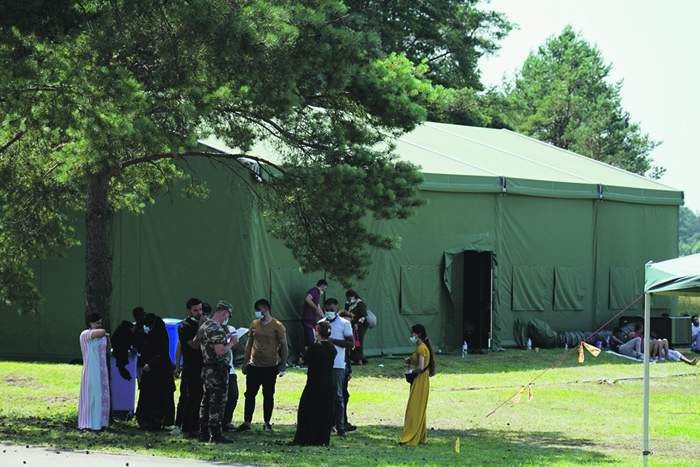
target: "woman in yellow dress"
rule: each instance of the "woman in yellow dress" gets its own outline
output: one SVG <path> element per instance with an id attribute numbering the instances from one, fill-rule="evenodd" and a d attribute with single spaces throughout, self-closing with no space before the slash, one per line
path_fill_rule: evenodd
<path id="1" fill-rule="evenodd" d="M 427 406 L 430 386 L 429 377 L 435 375 L 435 366 L 433 349 L 430 341 L 427 337 L 427 332 L 424 326 L 416 323 L 412 328 L 410 339 L 417 347 L 412 356 L 406 359 L 406 364 L 412 364 L 413 368 L 405 371 L 405 374 L 418 373 L 410 388 L 410 393 L 405 416 L 404 430 L 400 440 L 401 445 L 414 446 L 427 443 Z"/>

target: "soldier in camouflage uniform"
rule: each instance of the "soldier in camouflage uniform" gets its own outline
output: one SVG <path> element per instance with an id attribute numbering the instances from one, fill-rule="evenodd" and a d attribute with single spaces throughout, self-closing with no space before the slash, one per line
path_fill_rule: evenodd
<path id="1" fill-rule="evenodd" d="M 233 334 L 229 341 L 222 325 L 227 322 L 232 310 L 232 304 L 222 299 L 217 305 L 211 319 L 201 325 L 198 332 L 199 340 L 204 362 L 201 377 L 205 387 L 200 409 L 200 441 L 205 442 L 210 441 L 218 443 L 231 443 L 232 441 L 224 437 L 221 433 L 224 411 L 227 400 L 229 373 L 231 362 L 231 350 L 238 344 L 237 336 Z"/>

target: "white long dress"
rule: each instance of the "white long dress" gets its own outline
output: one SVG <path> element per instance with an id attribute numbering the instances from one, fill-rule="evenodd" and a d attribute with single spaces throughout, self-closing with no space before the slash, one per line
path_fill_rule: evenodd
<path id="1" fill-rule="evenodd" d="M 83 366 L 80 391 L 78 421 L 78 428 L 98 430 L 109 425 L 110 400 L 109 384 L 107 364 L 107 337 L 92 338 L 93 329 L 87 329 L 82 332 L 80 336 L 81 351 L 83 356 Z"/>

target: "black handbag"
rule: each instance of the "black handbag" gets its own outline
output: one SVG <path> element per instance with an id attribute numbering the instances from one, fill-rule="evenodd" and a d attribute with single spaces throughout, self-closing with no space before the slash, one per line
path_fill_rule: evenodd
<path id="1" fill-rule="evenodd" d="M 406 381 L 407 381 L 411 386 L 414 381 L 419 375 L 424 373 L 428 368 L 428 366 L 427 365 L 424 369 L 417 373 L 415 371 L 411 373 L 405 374 Z M 428 360 L 428 365 L 430 362 L 430 360 Z"/>
<path id="2" fill-rule="evenodd" d="M 426 371 L 426 369 L 423 369 L 423 370 L 417 373 L 416 372 L 405 374 L 406 381 L 410 384 L 412 384 L 417 377 L 418 376 Z"/>

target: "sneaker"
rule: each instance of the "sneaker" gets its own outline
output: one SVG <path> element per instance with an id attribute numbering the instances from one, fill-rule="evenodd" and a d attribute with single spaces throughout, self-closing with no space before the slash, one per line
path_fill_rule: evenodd
<path id="1" fill-rule="evenodd" d="M 347 432 L 343 431 L 338 431 L 337 434 L 340 438 L 341 437 L 345 438 L 349 436 Z"/>
<path id="2" fill-rule="evenodd" d="M 244 423 L 242 424 L 236 428 L 235 432 L 237 433 L 246 432 L 250 432 L 252 431 L 252 427 Z"/>
<path id="3" fill-rule="evenodd" d="M 169 432 L 169 434 L 174 436 L 178 436 L 182 435 L 182 432 L 180 428 L 176 426 L 174 429 Z"/>
<path id="4" fill-rule="evenodd" d="M 334 426 L 331 427 L 331 432 L 334 433 L 338 432 L 337 431 L 337 428 Z"/>
<path id="5" fill-rule="evenodd" d="M 345 424 L 344 427 L 344 431 L 347 432 L 351 432 L 356 430 L 357 428 L 357 427 L 351 424 Z"/>
<path id="6" fill-rule="evenodd" d="M 238 428 L 239 427 L 237 427 L 231 423 L 228 423 L 224 425 L 223 430 L 227 432 L 236 432 Z"/>
<path id="7" fill-rule="evenodd" d="M 265 432 L 272 433 L 273 431 L 271 424 L 267 423 L 264 423 L 263 426 L 263 431 Z"/>

